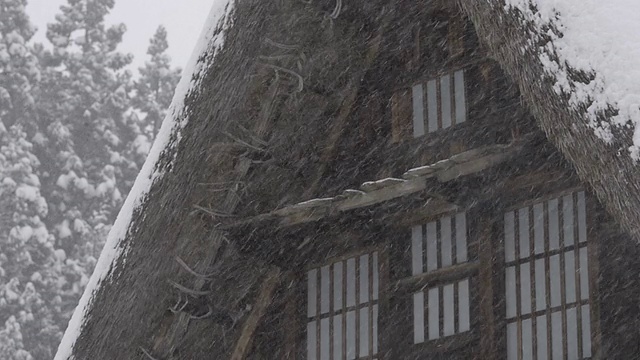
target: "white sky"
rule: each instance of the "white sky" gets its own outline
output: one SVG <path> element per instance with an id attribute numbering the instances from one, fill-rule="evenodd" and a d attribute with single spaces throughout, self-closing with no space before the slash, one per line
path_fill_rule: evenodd
<path id="1" fill-rule="evenodd" d="M 118 23 L 125 23 L 127 27 L 123 42 L 119 48 L 122 52 L 134 54 L 133 70 L 141 66 L 147 58 L 146 51 L 149 44 L 149 40 L 159 25 L 163 25 L 167 28 L 169 45 L 168 52 L 172 59 L 173 66 L 184 67 L 192 52 L 211 7 L 213 0 L 116 0 L 115 7 L 105 21 L 109 24 Z M 67 0 L 28 0 L 27 10 L 33 23 L 37 26 L 38 32 L 35 37 L 36 42 L 46 43 L 46 24 L 54 21 L 55 15 L 59 13 L 59 5 L 66 4 Z"/>

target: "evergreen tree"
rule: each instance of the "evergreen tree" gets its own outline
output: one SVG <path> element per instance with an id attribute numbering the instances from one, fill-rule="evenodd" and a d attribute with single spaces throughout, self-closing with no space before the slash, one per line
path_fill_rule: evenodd
<path id="1" fill-rule="evenodd" d="M 29 44 L 35 30 L 25 12 L 26 0 L 0 0 L 0 360 L 51 359 L 74 308 L 87 283 L 118 210 L 133 182 L 170 103 L 180 70 L 171 68 L 167 50 L 166 31 L 161 26 L 153 37 L 148 52 L 151 58 L 140 71 L 142 77 L 134 83 L 126 68 L 132 57 L 116 50 L 125 31 L 124 25 L 105 27 L 104 18 L 114 5 L 114 0 L 68 0 L 46 32 L 53 49 L 45 51 L 42 46 L 34 47 Z"/>
<path id="2" fill-rule="evenodd" d="M 167 34 L 166 29 L 160 25 L 151 40 L 147 53 L 152 58 L 146 62 L 144 67 L 139 68 L 140 73 L 140 77 L 135 83 L 135 95 L 133 98 L 133 106 L 145 115 L 144 121 L 147 125 L 143 130 L 147 136 L 153 139 L 157 133 L 172 100 L 175 88 L 180 78 L 180 68 L 172 69 L 170 57 L 165 53 L 168 48 Z"/>
<path id="3" fill-rule="evenodd" d="M 104 19 L 114 5 L 114 0 L 68 0 L 56 17 L 56 21 L 48 26 L 47 37 L 53 46 L 51 51 L 42 52 L 40 57 L 43 67 L 38 106 L 40 132 L 34 138 L 42 164 L 42 191 L 46 195 L 50 210 L 46 221 L 56 240 L 56 246 L 61 252 L 60 310 L 61 318 L 67 320 L 81 295 L 94 267 L 110 227 L 138 172 L 137 164 L 126 156 L 130 145 L 139 134 L 139 128 L 129 114 L 131 108 L 128 90 L 131 86 L 131 75 L 125 68 L 131 61 L 131 56 L 119 52 L 117 48 L 126 29 L 124 25 L 105 26 Z"/>
<path id="4" fill-rule="evenodd" d="M 26 352 L 38 359 L 50 358 L 62 334 L 60 323 L 63 317 L 59 310 L 59 299 L 61 268 L 64 252 L 55 248 L 54 239 L 43 220 L 48 214 L 47 202 L 40 192 L 40 182 L 38 174 L 39 161 L 32 152 L 33 146 L 26 138 L 26 134 L 18 124 L 14 124 L 8 132 L 3 126 L 0 130 L 0 231 L 0 321 L 5 324 L 5 329 L 0 331 L 0 337 L 11 337 L 11 346 L 1 348 L 0 355 L 1 359 L 26 359 Z"/>
<path id="5" fill-rule="evenodd" d="M 21 116 L 25 116 L 27 112 L 32 113 L 34 101 L 32 94 L 32 86 L 40 77 L 37 59 L 27 44 L 35 32 L 35 28 L 31 24 L 25 10 L 26 0 L 0 0 L 0 116 L 6 128 L 16 123 Z"/>
<path id="6" fill-rule="evenodd" d="M 60 262 L 56 256 L 61 254 L 55 250 L 54 240 L 44 221 L 48 213 L 48 203 L 42 195 L 39 168 L 40 162 L 29 139 L 37 130 L 37 119 L 35 109 L 38 83 L 40 79 L 40 69 L 35 52 L 29 43 L 35 31 L 25 11 L 26 0 L 0 0 L 0 325 L 0 358 L 9 360 L 42 359 L 51 358 L 62 333 L 59 323 L 60 316 L 57 293 L 59 292 Z"/>
<path id="7" fill-rule="evenodd" d="M 21 326 L 13 315 L 6 320 L 4 328 L 0 328 L 0 358 L 8 360 L 32 360 L 33 358 L 31 354 L 24 349 L 24 345 L 22 339 Z"/>

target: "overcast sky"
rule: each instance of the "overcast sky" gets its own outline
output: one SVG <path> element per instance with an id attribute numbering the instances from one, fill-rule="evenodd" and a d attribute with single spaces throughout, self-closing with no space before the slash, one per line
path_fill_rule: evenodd
<path id="1" fill-rule="evenodd" d="M 134 54 L 134 70 L 144 64 L 149 40 L 159 25 L 163 25 L 167 28 L 169 43 L 169 53 L 175 66 L 184 67 L 191 54 L 211 7 L 212 0 L 116 0 L 116 4 L 106 23 L 126 23 L 127 29 L 120 51 Z M 46 43 L 46 24 L 53 22 L 61 4 L 66 4 L 67 0 L 28 0 L 27 10 L 33 23 L 40 29 L 36 35 L 36 41 Z"/>

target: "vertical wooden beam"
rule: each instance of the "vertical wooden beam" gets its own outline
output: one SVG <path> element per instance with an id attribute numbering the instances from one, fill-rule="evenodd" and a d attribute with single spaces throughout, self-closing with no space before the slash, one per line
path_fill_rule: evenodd
<path id="1" fill-rule="evenodd" d="M 422 25 L 420 24 L 414 24 L 411 30 L 414 41 L 413 53 L 407 53 L 406 69 L 409 73 L 418 69 L 419 69 L 422 58 Z"/>
<path id="2" fill-rule="evenodd" d="M 391 103 L 392 125 L 392 132 L 391 141 L 394 143 L 400 142 L 411 138 L 412 120 L 412 97 L 411 90 L 407 88 L 398 91 L 392 95 Z"/>
<path id="3" fill-rule="evenodd" d="M 448 40 L 449 55 L 450 59 L 458 58 L 464 55 L 465 49 L 465 43 L 464 39 L 465 33 L 465 20 L 461 11 L 455 9 L 451 14 L 449 18 L 448 29 Z"/>
<path id="4" fill-rule="evenodd" d="M 599 250 L 602 245 L 599 234 L 601 230 L 601 226 L 598 217 L 598 211 L 602 208 L 598 206 L 598 201 L 595 196 L 585 191 L 586 212 L 587 220 L 587 233 L 588 263 L 589 295 L 591 326 L 592 358 L 597 359 L 603 358 L 602 349 L 602 336 L 600 324 L 600 296 L 598 284 L 598 280 L 600 276 L 599 255 Z"/>
<path id="5" fill-rule="evenodd" d="M 393 315 L 390 304 L 391 291 L 390 286 L 390 256 L 389 251 L 390 245 L 388 241 L 377 247 L 378 257 L 378 268 L 372 271 L 378 271 L 378 331 L 377 335 L 378 349 L 375 359 L 387 359 L 389 354 L 393 351 L 394 344 L 392 342 L 394 338 L 392 334 L 394 327 L 394 320 L 396 320 Z"/>
<path id="6" fill-rule="evenodd" d="M 295 360 L 298 356 L 299 334 L 304 331 L 300 323 L 299 309 L 301 305 L 299 294 L 306 293 L 306 288 L 303 292 L 303 278 L 290 273 L 285 280 L 293 285 L 286 292 L 285 306 L 284 313 L 285 311 L 284 336 L 284 350 L 282 358 L 284 360 Z"/>
<path id="7" fill-rule="evenodd" d="M 245 359 L 251 347 L 253 338 L 260 321 L 263 317 L 268 307 L 271 303 L 273 299 L 273 295 L 276 288 L 280 281 L 280 270 L 275 268 L 269 271 L 264 280 L 261 287 L 255 303 L 250 314 L 244 323 L 240 336 L 230 359 L 233 360 L 241 360 Z"/>
<path id="8" fill-rule="evenodd" d="M 378 55 L 381 45 L 384 31 L 389 21 L 389 16 L 385 16 L 383 22 L 380 26 L 377 36 L 371 40 L 366 54 L 362 62 L 360 71 L 354 71 L 345 88 L 344 98 L 337 117 L 331 127 L 329 138 L 326 143 L 325 149 L 321 155 L 321 162 L 314 181 L 303 194 L 302 198 L 309 198 L 313 196 L 318 188 L 322 179 L 330 164 L 331 159 L 334 157 L 337 149 L 337 144 L 342 134 L 348 119 L 354 107 L 360 88 L 361 83 L 366 73 L 373 64 Z"/>
<path id="9" fill-rule="evenodd" d="M 493 241 L 496 235 L 491 224 L 493 224 L 495 219 L 490 215 L 483 215 L 473 212 L 480 217 L 475 223 L 475 227 L 480 235 L 479 238 L 477 252 L 480 265 L 478 277 L 479 283 L 478 289 L 479 293 L 479 315 L 480 319 L 475 323 L 483 327 L 480 330 L 480 359 L 490 359 L 494 358 L 497 350 L 496 345 L 496 330 L 494 304 L 494 282 L 493 271 L 495 252 Z"/>

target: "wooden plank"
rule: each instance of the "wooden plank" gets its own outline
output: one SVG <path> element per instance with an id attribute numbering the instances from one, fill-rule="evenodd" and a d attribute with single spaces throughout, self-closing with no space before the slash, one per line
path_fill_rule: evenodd
<path id="1" fill-rule="evenodd" d="M 321 164 L 318 168 L 314 181 L 303 194 L 303 198 L 307 198 L 312 197 L 319 187 L 321 180 L 324 176 L 337 149 L 337 145 L 346 125 L 347 121 L 350 116 L 355 104 L 362 80 L 369 69 L 377 57 L 381 46 L 384 30 L 389 21 L 390 16 L 385 16 L 383 22 L 379 27 L 378 34 L 371 40 L 365 57 L 359 71 L 354 71 L 346 87 L 344 94 L 344 100 L 341 105 L 337 116 L 331 127 L 329 138 L 326 143 L 320 160 Z"/>
<path id="2" fill-rule="evenodd" d="M 494 279 L 493 275 L 494 257 L 500 258 L 496 255 L 496 250 L 493 245 L 493 240 L 494 236 L 491 225 L 493 222 L 491 217 L 481 215 L 482 219 L 475 224 L 482 224 L 485 228 L 475 230 L 480 231 L 478 248 L 479 266 L 479 274 L 478 279 L 480 286 L 478 286 L 479 292 L 479 311 L 480 321 L 477 323 L 483 323 L 483 330 L 480 334 L 480 359 L 490 359 L 494 357 L 496 353 L 496 325 L 494 307 Z"/>
<path id="3" fill-rule="evenodd" d="M 345 211 L 368 206 L 411 194 L 421 191 L 426 190 L 426 181 L 423 179 L 415 179 L 396 184 L 377 190 L 373 191 L 357 196 L 340 201 L 333 206 L 339 211 Z"/>
<path id="4" fill-rule="evenodd" d="M 272 268 L 265 277 L 255 303 L 250 314 L 244 323 L 240 336 L 230 359 L 233 360 L 242 360 L 246 358 L 251 347 L 253 338 L 256 330 L 268 307 L 272 302 L 275 290 L 280 281 L 280 270 L 276 268 Z"/>
<path id="5" fill-rule="evenodd" d="M 602 336 L 600 320 L 600 298 L 599 281 L 600 273 L 599 252 L 603 244 L 597 230 L 601 227 L 598 218 L 598 203 L 594 196 L 585 191 L 586 203 L 587 230 L 588 263 L 589 295 L 591 327 L 592 359 L 598 359 L 602 358 Z"/>
<path id="6" fill-rule="evenodd" d="M 473 155 L 477 155 L 478 149 L 468 151 L 469 154 L 459 154 L 450 159 L 446 159 L 429 166 L 409 170 L 405 175 L 406 180 L 400 179 L 387 179 L 363 184 L 368 192 L 353 190 L 348 190 L 342 195 L 334 197 L 311 200 L 235 222 L 222 226 L 223 230 L 280 218 L 280 226 L 288 226 L 315 221 L 337 213 L 370 206 L 423 191 L 427 190 L 427 179 L 436 176 L 440 182 L 450 181 L 459 177 L 474 174 L 501 163 L 509 159 L 521 149 L 521 145 L 513 145 L 497 149 L 482 149 L 481 153 L 488 150 L 489 154 L 474 159 Z M 439 208 L 446 207 L 451 208 L 455 205 L 441 201 Z M 454 158 L 460 160 L 469 160 L 461 163 L 453 162 Z M 436 195 L 431 195 L 435 198 L 440 199 L 443 197 Z"/>
<path id="7" fill-rule="evenodd" d="M 505 152 L 486 156 L 464 163 L 452 166 L 451 168 L 438 172 L 436 175 L 439 181 L 445 182 L 464 176 L 476 173 L 484 170 L 508 160 L 513 155 L 515 151 L 505 151 Z"/>
<path id="8" fill-rule="evenodd" d="M 450 266 L 430 272 L 424 273 L 399 280 L 394 285 L 398 292 L 411 292 L 425 287 L 425 286 L 437 283 L 454 281 L 470 277 L 478 271 L 480 267 L 480 262 L 474 261 Z"/>
<path id="9" fill-rule="evenodd" d="M 285 281 L 292 285 L 286 290 L 285 301 L 285 307 L 284 311 L 285 315 L 285 325 L 282 330 L 284 333 L 284 352 L 281 360 L 294 360 L 297 358 L 298 346 L 298 335 L 303 331 L 301 327 L 298 311 L 302 303 L 299 299 L 300 294 L 304 294 L 307 289 L 302 289 L 303 279 L 300 275 L 296 275 L 290 273 L 285 277 Z"/>
<path id="10" fill-rule="evenodd" d="M 411 138 L 412 122 L 412 97 L 409 89 L 401 89 L 394 93 L 391 100 L 392 124 L 392 134 L 391 138 L 393 143 L 399 142 Z"/>

